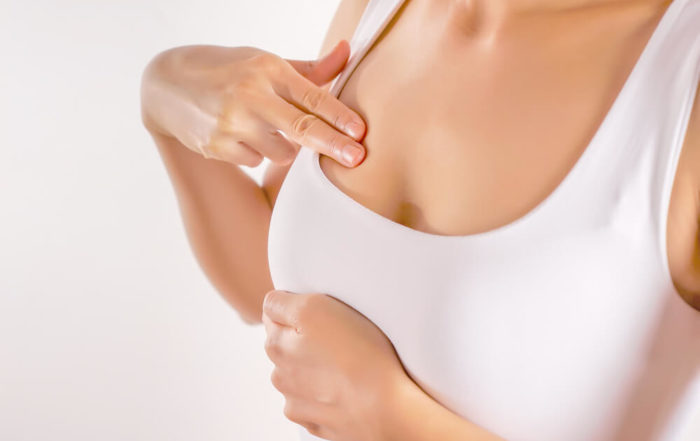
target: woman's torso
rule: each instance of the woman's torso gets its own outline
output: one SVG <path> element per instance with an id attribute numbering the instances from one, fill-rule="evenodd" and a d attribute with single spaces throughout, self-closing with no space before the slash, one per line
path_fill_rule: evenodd
<path id="1" fill-rule="evenodd" d="M 659 21 L 663 8 L 635 12 L 625 28 L 621 18 L 569 21 L 581 29 L 561 31 L 553 18 L 525 18 L 500 36 L 498 55 L 488 55 L 488 38 L 476 45 L 466 32 L 443 26 L 449 16 L 433 2 L 413 0 L 404 3 L 373 47 L 361 43 L 377 29 L 357 27 L 355 49 L 371 49 L 333 87 L 336 95 L 368 121 L 366 160 L 355 169 L 347 169 L 303 148 L 286 178 L 275 205 L 269 240 L 270 266 L 275 288 L 298 292 L 326 292 L 350 304 L 380 326 L 394 344 L 408 372 L 428 392 L 456 412 L 508 439 L 652 440 L 668 418 L 683 389 L 697 371 L 700 317 L 673 288 L 661 237 L 665 189 L 674 179 L 653 161 L 672 164 L 673 149 L 651 151 L 659 143 L 672 140 L 670 127 L 636 131 L 648 141 L 642 143 L 629 128 L 641 123 L 630 106 L 656 104 L 664 95 L 650 93 L 636 104 L 630 89 L 611 120 L 602 120 Z M 690 212 L 668 211 L 668 226 L 691 221 Z M 381 14 L 401 1 L 369 2 Z M 683 0 L 689 13 L 700 23 L 697 1 Z M 654 86 L 642 77 L 652 64 L 641 66 L 637 86 Z M 674 229 L 666 228 L 671 262 Z M 685 206 L 674 201 L 683 195 L 674 187 L 671 207 Z M 679 121 L 678 100 L 668 100 Z M 558 37 L 544 42 L 543 29 Z"/>
<path id="2" fill-rule="evenodd" d="M 321 168 L 333 184 L 371 210 L 413 229 L 447 235 L 463 235 L 486 231 L 509 223 L 535 208 L 563 180 L 595 133 L 664 12 L 664 2 L 646 2 L 596 14 L 593 21 L 586 12 L 526 18 L 498 38 L 506 41 L 496 55 L 488 55 L 488 42 L 475 42 L 451 21 L 469 19 L 448 14 L 440 2 L 413 0 L 404 2 L 340 89 L 339 99 L 372 123 L 363 142 L 369 152 L 361 167 L 350 169 L 325 156 L 320 157 Z M 692 243 L 697 233 L 696 187 L 675 185 L 669 210 L 668 251 L 671 271 L 679 285 L 691 259 L 687 244 Z M 699 182 L 700 169 L 690 163 L 700 159 L 700 117 L 695 115 L 682 152 L 675 181 L 681 183 Z M 554 23 L 566 30 L 551 30 Z"/>

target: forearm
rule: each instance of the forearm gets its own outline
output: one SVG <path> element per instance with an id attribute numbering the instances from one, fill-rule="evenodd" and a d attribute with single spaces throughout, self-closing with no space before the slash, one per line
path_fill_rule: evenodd
<path id="1" fill-rule="evenodd" d="M 385 407 L 387 414 L 384 427 L 385 433 L 380 437 L 381 441 L 431 441 L 435 440 L 448 441 L 505 441 L 504 439 L 491 433 L 447 409 L 427 394 L 407 376 L 404 380 L 398 381 L 393 393 Z"/>
<path id="2" fill-rule="evenodd" d="M 205 158 L 187 148 L 174 138 L 150 132 L 157 146 L 174 188 L 190 244 L 199 263 L 209 279 L 229 304 L 235 308 L 245 322 L 252 324 L 260 323 L 262 312 L 262 300 L 265 293 L 272 289 L 267 260 L 267 238 L 271 208 L 261 187 L 248 175 L 237 166 L 226 162 Z"/>

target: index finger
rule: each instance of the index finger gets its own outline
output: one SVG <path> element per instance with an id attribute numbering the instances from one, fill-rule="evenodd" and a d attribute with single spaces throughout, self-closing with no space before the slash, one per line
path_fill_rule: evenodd
<path id="1" fill-rule="evenodd" d="M 282 81 L 274 82 L 273 86 L 277 94 L 289 102 L 299 106 L 303 109 L 318 116 L 332 126 L 357 140 L 361 140 L 365 133 L 366 127 L 365 123 L 360 115 L 342 102 L 332 94 L 297 72 L 290 64 L 284 62 L 286 66 L 281 77 Z"/>

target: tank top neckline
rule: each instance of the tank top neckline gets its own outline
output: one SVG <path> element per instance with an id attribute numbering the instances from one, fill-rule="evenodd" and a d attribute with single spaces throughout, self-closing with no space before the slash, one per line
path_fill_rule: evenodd
<path id="1" fill-rule="evenodd" d="M 628 101 L 636 83 L 649 63 L 656 47 L 663 39 L 664 34 L 671 28 L 687 0 L 673 0 L 668 4 L 610 107 L 586 147 L 558 185 L 542 200 L 524 214 L 505 224 L 480 232 L 462 235 L 450 235 L 431 233 L 415 229 L 394 221 L 366 207 L 338 188 L 325 174 L 320 166 L 320 155 L 318 151 L 309 149 L 309 158 L 313 172 L 320 184 L 327 188 L 348 210 L 353 211 L 355 216 L 365 217 L 368 221 L 375 222 L 377 228 L 381 228 L 388 234 L 404 235 L 409 238 L 421 238 L 425 240 L 464 242 L 474 240 L 482 240 L 511 232 L 524 227 L 533 222 L 560 198 L 568 187 L 574 184 L 576 179 L 599 149 L 606 145 L 604 139 Z M 360 62 L 366 53 L 366 46 L 374 38 L 365 39 L 364 47 L 359 47 L 357 52 L 362 52 L 350 69 L 354 69 Z M 348 75 L 342 83 L 338 82 L 333 85 L 335 97 L 350 77 Z M 390 20 L 389 16 L 378 29 L 373 29 L 374 35 L 382 31 Z M 390 14 L 394 15 L 399 8 L 393 8 Z M 406 0 L 393 0 L 402 3 Z"/>

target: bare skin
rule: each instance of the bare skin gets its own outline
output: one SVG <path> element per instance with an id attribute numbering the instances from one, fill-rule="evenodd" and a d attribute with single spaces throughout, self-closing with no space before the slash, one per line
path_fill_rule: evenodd
<path id="1" fill-rule="evenodd" d="M 362 143 L 368 152 L 363 162 L 352 170 L 321 155 L 321 168 L 332 182 L 363 205 L 388 218 L 417 230 L 449 235 L 479 233 L 508 223 L 529 211 L 555 188 L 574 164 L 602 120 L 666 6 L 661 0 L 627 1 L 557 1 L 459 2 L 455 0 L 408 0 L 352 75 L 338 98 L 365 119 L 369 128 Z M 151 131 L 173 182 L 192 246 L 200 263 L 214 285 L 247 323 L 261 323 L 262 299 L 273 288 L 266 259 L 267 233 L 271 211 L 289 164 L 270 163 L 260 187 L 236 165 L 202 157 L 169 135 Z M 673 280 L 684 300 L 698 309 L 697 297 L 700 292 L 700 242 L 697 235 L 700 216 L 700 100 L 696 99 L 679 163 L 670 204 L 667 237 L 669 264 Z M 368 0 L 342 0 L 318 56 L 327 54 L 342 39 L 349 40 Z M 407 83 L 420 85 L 403 91 L 390 113 L 379 111 L 393 85 Z M 571 68 L 539 75 L 535 62 L 561 66 L 564 59 Z M 575 98 L 580 105 L 566 112 L 559 112 L 560 97 Z M 460 90 L 446 90 L 446 83 L 439 79 L 460 76 Z M 510 108 L 525 109 L 533 103 L 541 103 L 534 112 L 513 112 Z M 426 152 L 433 157 L 450 157 L 452 161 L 425 161 Z M 555 28 L 557 47 L 546 42 Z M 522 72 L 516 77 L 508 74 L 514 65 Z M 449 57 L 449 68 L 435 57 Z M 430 124 L 425 124 L 425 109 L 429 109 Z M 489 177 L 486 181 L 479 171 L 488 169 Z M 463 189 L 458 196 L 451 192 L 454 187 Z M 447 211 L 448 205 L 460 207 L 458 211 Z M 440 170 L 441 179 L 428 179 Z M 588 63 L 576 54 L 590 55 Z M 566 10 L 572 5 L 583 6 L 578 9 Z M 391 85 L 382 78 L 393 77 Z"/>
<path id="2" fill-rule="evenodd" d="M 587 146 L 664 10 L 660 4 L 622 5 L 557 13 L 499 17 L 465 28 L 459 16 L 469 11 L 436 7 L 436 0 L 409 0 L 348 80 L 339 97 L 368 120 L 366 159 L 357 170 L 347 169 L 321 155 L 321 169 L 334 184 L 361 204 L 390 219 L 414 229 L 442 235 L 474 234 L 507 224 L 527 213 L 554 189 Z M 319 437 L 341 441 L 356 439 L 425 441 L 434 439 L 494 441 L 501 438 L 452 413 L 431 398 L 403 373 L 387 338 L 367 320 L 330 297 L 313 293 L 288 293 L 272 290 L 266 295 L 262 319 L 267 331 L 266 351 L 276 366 L 271 381 L 286 396 L 285 415 Z M 685 301 L 698 310 L 698 233 L 700 181 L 700 97 L 695 102 L 691 124 L 684 144 L 672 196 L 667 234 L 670 263 L 674 284 Z M 614 439 L 635 440 L 650 427 L 635 417 L 635 405 L 630 405 L 628 417 L 643 431 L 628 430 L 625 421 Z M 544 76 L 522 56 L 526 53 L 540 63 L 565 64 L 572 69 Z M 558 29 L 565 23 L 573 33 L 557 32 L 558 53 L 534 29 Z M 576 100 L 582 110 L 561 112 L 557 105 L 562 96 Z M 535 112 L 512 112 L 530 103 L 543 103 Z M 581 44 L 580 35 L 594 35 L 594 43 Z M 598 56 L 588 63 L 569 54 Z M 447 66 L 439 60 L 459 60 L 465 61 Z M 620 73 L 620 59 L 628 69 Z M 456 94 L 454 84 L 464 85 Z M 335 330 L 329 338 L 329 326 Z M 520 78 L 513 78 L 515 68 Z"/>
<path id="3" fill-rule="evenodd" d="M 353 144 L 364 154 L 364 147 L 357 142 L 364 136 L 366 124 L 357 114 L 328 92 L 328 84 L 342 69 L 349 54 L 348 40 L 364 8 L 363 0 L 342 0 L 318 60 L 286 60 L 257 48 L 196 45 L 176 47 L 160 53 L 147 65 L 142 77 L 141 98 L 142 120 L 157 146 L 172 182 L 192 249 L 207 277 L 247 324 L 261 323 L 262 301 L 264 294 L 272 288 L 267 259 L 267 238 L 272 208 L 268 188 L 279 184 L 302 143 L 324 154 L 333 156 L 342 162 L 347 144 Z M 261 187 L 239 166 L 257 166 L 264 156 L 273 161 Z M 347 124 L 353 120 L 359 123 L 359 131 L 353 132 Z"/>
<path id="4" fill-rule="evenodd" d="M 568 172 L 595 131 L 663 11 L 662 4 L 651 0 L 635 2 L 607 1 L 608 8 L 579 0 L 577 12 L 565 9 L 575 1 L 479 1 L 468 4 L 450 0 L 411 0 L 392 22 L 372 52 L 361 62 L 339 98 L 368 122 L 365 160 L 357 170 L 347 169 L 327 156 L 320 156 L 322 169 L 335 185 L 372 210 L 410 228 L 445 235 L 473 234 L 513 222 L 545 198 Z M 489 441 L 496 438 L 439 405 L 400 372 L 399 364 L 381 331 L 329 297 L 312 294 L 287 296 L 287 300 L 268 301 L 267 314 L 260 314 L 264 296 L 272 291 L 265 252 L 270 212 L 289 164 L 271 163 L 261 188 L 231 163 L 204 158 L 170 136 L 152 131 L 176 190 L 190 238 L 198 258 L 211 280 L 248 323 L 264 321 L 268 332 L 267 350 L 279 368 L 273 382 L 288 397 L 286 413 L 320 430 L 319 421 L 347 439 L 357 439 L 352 432 L 376 413 L 360 407 L 369 392 L 377 391 L 376 412 L 386 433 L 376 434 L 376 440 L 471 439 Z M 675 285 L 689 304 L 700 290 L 698 223 L 700 216 L 700 100 L 696 100 L 672 195 L 668 230 L 669 262 Z M 313 405 L 318 396 L 301 400 L 294 393 L 301 381 L 316 381 L 320 378 L 339 379 L 331 384 L 350 384 L 346 390 L 367 392 L 360 397 L 344 396 L 334 413 Z M 366 1 L 343 0 L 321 52 L 326 53 L 340 38 L 349 39 Z M 363 371 L 333 356 L 371 352 Z M 544 78 L 531 61 L 556 65 L 569 62 L 572 71 L 556 71 Z M 328 322 L 345 331 L 343 348 L 357 348 L 339 352 L 336 340 L 327 338 Z M 560 97 L 574 98 L 582 105 L 577 113 L 557 113 Z M 396 387 L 379 393 L 374 379 L 396 376 Z M 463 89 L 448 88 L 439 79 L 458 75 Z M 393 96 L 396 107 L 386 111 L 387 96 L 399 84 L 407 86 Z M 557 31 L 558 50 L 547 44 L 545 29 Z M 324 371 L 328 376 L 297 375 L 299 367 Z M 535 112 L 512 112 L 531 103 L 543 103 Z M 316 331 L 299 333 L 291 340 L 289 324 Z M 480 189 L 455 195 L 450 191 L 455 187 Z M 323 394 L 334 391 L 319 383 L 311 383 Z M 591 54 L 590 65 L 571 54 Z M 521 85 L 508 72 L 516 65 Z M 477 173 L 488 169 L 490 182 Z M 456 107 L 459 119 L 445 111 Z M 456 158 L 446 162 L 429 160 L 443 157 Z M 406 128 L 396 140 L 396 127 Z M 447 212 L 448 204 L 461 210 Z M 597 37 L 583 42 L 582 35 Z M 346 424 L 350 414 L 355 424 Z"/>
<path id="5" fill-rule="evenodd" d="M 312 435 L 335 441 L 425 441 L 430 440 L 459 441 L 505 441 L 501 437 L 456 414 L 431 397 L 408 376 L 391 342 L 382 331 L 362 314 L 331 296 L 320 293 L 292 293 L 280 290 L 272 290 L 265 295 L 262 318 L 266 333 L 265 351 L 275 365 L 270 381 L 285 397 L 284 415 L 290 420 L 305 427 Z"/>
<path id="6" fill-rule="evenodd" d="M 443 235 L 465 235 L 487 231 L 509 223 L 527 213 L 556 188 L 589 143 L 668 4 L 659 0 L 586 2 L 557 0 L 557 9 L 542 2 L 466 2 L 451 0 L 408 0 L 404 4 L 344 85 L 339 97 L 368 121 L 368 131 L 363 143 L 367 148 L 366 158 L 357 169 L 346 169 L 321 155 L 320 166 L 331 182 L 357 201 L 381 215 L 416 230 Z M 700 311 L 700 243 L 698 236 L 700 221 L 700 95 L 695 102 L 672 193 L 667 232 L 669 264 L 675 286 L 687 303 Z M 560 102 L 577 102 L 562 113 Z M 569 5 L 590 4 L 579 9 L 567 9 Z M 512 11 L 499 8 L 509 3 Z"/>

